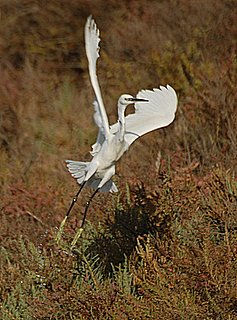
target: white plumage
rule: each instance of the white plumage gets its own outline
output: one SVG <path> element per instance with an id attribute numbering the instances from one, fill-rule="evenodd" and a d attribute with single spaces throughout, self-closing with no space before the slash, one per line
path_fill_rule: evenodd
<path id="1" fill-rule="evenodd" d="M 99 56 L 99 31 L 96 26 L 95 21 L 89 15 L 85 27 L 85 44 L 89 67 L 89 73 L 91 82 L 96 98 L 93 104 L 94 108 L 94 120 L 99 129 L 96 142 L 92 147 L 91 155 L 93 159 L 89 162 L 83 162 L 68 160 L 66 162 L 69 171 L 81 186 L 77 194 L 74 198 L 66 216 L 68 216 L 79 194 L 84 186 L 89 186 L 95 190 L 86 207 L 82 224 L 83 225 L 88 207 L 91 200 L 97 191 L 112 192 L 118 192 L 117 188 L 111 179 L 115 172 L 115 164 L 134 141 L 141 136 L 153 130 L 167 126 L 174 120 L 177 106 L 177 97 L 175 91 L 171 86 L 156 88 L 152 90 L 141 90 L 135 98 L 127 94 L 122 95 L 118 101 L 118 122 L 110 127 L 104 105 L 96 73 L 96 63 Z M 135 102 L 135 112 L 125 117 L 125 110 L 128 105 Z"/>
<path id="2" fill-rule="evenodd" d="M 177 98 L 176 94 L 174 90 L 171 86 L 167 85 L 167 87 L 161 86 L 159 90 L 155 88 L 152 90 L 142 90 L 137 94 L 136 98 L 146 99 L 150 101 L 145 104 L 141 103 L 135 103 L 135 113 L 129 115 L 125 117 L 125 138 L 128 144 L 130 145 L 139 137 L 153 130 L 167 126 L 174 120 L 177 106 Z M 115 134 L 118 129 L 118 122 L 111 127 L 111 132 Z"/>

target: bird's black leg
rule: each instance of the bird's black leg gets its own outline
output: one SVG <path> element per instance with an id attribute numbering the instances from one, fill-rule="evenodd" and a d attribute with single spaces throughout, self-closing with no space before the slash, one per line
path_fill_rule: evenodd
<path id="1" fill-rule="evenodd" d="M 76 195 L 74 196 L 70 206 L 65 216 L 65 217 L 61 223 L 60 228 L 59 226 L 59 230 L 56 237 L 56 242 L 57 240 L 58 244 L 61 238 L 64 227 L 64 226 L 69 215 L 73 207 L 77 200 L 80 193 L 85 185 L 86 181 L 84 181 L 81 185 Z"/>
<path id="2" fill-rule="evenodd" d="M 76 243 L 81 236 L 83 229 L 84 224 L 85 222 L 88 209 L 91 202 L 94 197 L 99 190 L 101 188 L 97 188 L 99 189 L 96 189 L 87 202 L 85 208 L 83 218 L 81 225 L 81 226 L 78 230 L 71 244 L 72 249 L 76 244 Z"/>
<path id="3" fill-rule="evenodd" d="M 99 190 L 99 189 L 100 188 L 96 189 L 87 202 L 85 208 L 83 218 L 81 225 L 81 227 L 79 228 L 83 228 L 85 222 L 88 209 L 90 204 L 92 200 Z"/>
<path id="4" fill-rule="evenodd" d="M 86 182 L 85 180 L 81 185 L 77 193 L 73 198 L 70 206 L 66 214 L 66 217 L 67 219 L 73 207 L 77 200 L 79 195 L 83 188 Z"/>

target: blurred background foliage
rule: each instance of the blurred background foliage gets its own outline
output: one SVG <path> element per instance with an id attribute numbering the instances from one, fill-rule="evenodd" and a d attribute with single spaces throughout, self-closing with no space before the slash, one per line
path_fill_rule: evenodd
<path id="1" fill-rule="evenodd" d="M 0 159 L 1 221 L 0 228 L 1 250 L 0 294 L 1 318 L 6 319 L 237 319 L 236 261 L 237 229 L 237 191 L 236 168 L 237 163 L 236 48 L 236 1 L 232 0 L 166 0 L 107 1 L 71 0 L 63 1 L 49 0 L 0 0 Z M 55 243 L 57 228 L 77 187 L 65 168 L 64 159 L 89 160 L 90 147 L 98 134 L 92 119 L 92 104 L 94 97 L 89 80 L 84 44 L 84 24 L 91 13 L 101 32 L 101 57 L 98 63 L 98 76 L 110 123 L 116 122 L 117 100 L 122 93 L 136 94 L 139 90 L 169 84 L 176 89 L 179 100 L 176 120 L 171 126 L 146 135 L 134 144 L 118 165 L 115 181 L 120 190 L 118 195 L 99 195 L 92 204 L 84 236 L 72 250 L 70 244 L 81 217 L 81 211 L 91 191 L 86 189 L 68 223 L 61 243 Z"/>

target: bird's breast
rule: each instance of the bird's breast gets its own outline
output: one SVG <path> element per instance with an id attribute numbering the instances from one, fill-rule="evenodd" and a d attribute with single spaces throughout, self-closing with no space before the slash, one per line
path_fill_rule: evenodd
<path id="1" fill-rule="evenodd" d="M 114 165 L 120 158 L 127 149 L 127 145 L 124 141 L 120 142 L 115 136 L 114 138 L 108 141 L 104 142 L 104 143 L 98 155 L 99 157 L 99 170 L 105 170 Z"/>

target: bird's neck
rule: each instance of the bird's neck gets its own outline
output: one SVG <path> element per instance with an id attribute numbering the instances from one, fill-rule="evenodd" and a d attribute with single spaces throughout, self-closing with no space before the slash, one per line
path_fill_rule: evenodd
<path id="1" fill-rule="evenodd" d="M 118 106 L 118 123 L 119 127 L 118 134 L 119 141 L 122 142 L 124 140 L 125 130 L 125 111 L 126 107 L 120 106 Z"/>

